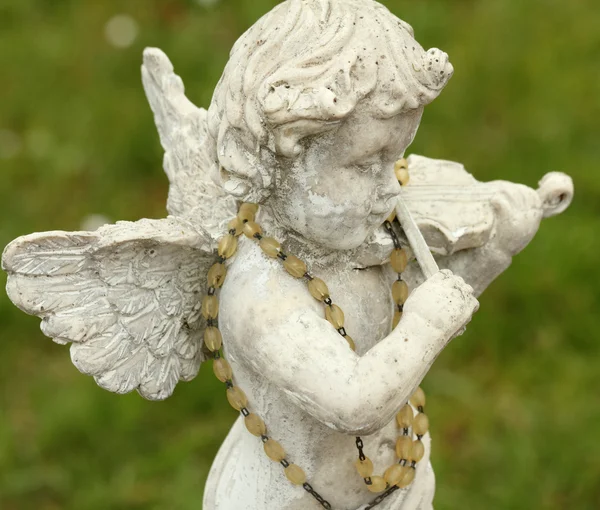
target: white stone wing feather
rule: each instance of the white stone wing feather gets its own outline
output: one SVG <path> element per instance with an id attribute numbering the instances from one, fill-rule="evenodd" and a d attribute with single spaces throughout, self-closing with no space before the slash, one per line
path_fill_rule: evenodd
<path id="1" fill-rule="evenodd" d="M 136 389 L 145 399 L 161 400 L 170 396 L 179 380 L 188 381 L 196 376 L 202 359 L 202 332 L 204 325 L 200 310 L 206 270 L 215 259 L 211 237 L 184 220 L 171 217 L 163 220 L 141 220 L 135 223 L 125 222 L 105 226 L 93 232 L 50 232 L 33 234 L 16 239 L 6 247 L 1 265 L 8 274 L 7 293 L 14 304 L 27 313 L 41 317 L 41 330 L 59 344 L 71 343 L 71 360 L 81 372 L 92 376 L 101 387 L 116 393 L 126 393 Z"/>
<path id="2" fill-rule="evenodd" d="M 224 192 L 211 178 L 212 173 L 218 173 L 218 168 L 208 155 L 207 146 L 210 142 L 207 126 L 207 110 L 197 107 L 187 99 L 181 78 L 174 73 L 172 64 L 163 52 L 154 48 L 147 48 L 144 53 L 144 62 L 142 68 L 142 77 L 145 91 L 152 109 L 162 145 L 165 151 L 164 168 L 170 182 L 170 187 L 167 208 L 171 215 L 188 219 L 205 230 L 215 239 L 225 231 L 227 221 L 236 214 L 236 204 L 234 198 Z"/>

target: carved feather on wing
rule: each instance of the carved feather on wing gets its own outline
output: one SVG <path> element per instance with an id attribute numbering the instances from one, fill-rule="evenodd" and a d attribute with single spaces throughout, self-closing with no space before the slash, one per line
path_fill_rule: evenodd
<path id="1" fill-rule="evenodd" d="M 94 232 L 50 232 L 33 234 L 19 238 L 8 245 L 3 254 L 2 267 L 8 274 L 7 292 L 11 299 L 22 311 L 42 318 L 41 330 L 59 344 L 71 343 L 71 360 L 82 373 L 92 376 L 101 387 L 116 393 L 126 393 L 136 389 L 145 399 L 160 400 L 170 397 L 178 381 L 188 381 L 196 376 L 202 359 L 202 333 L 204 326 L 200 311 L 202 290 L 207 269 L 214 260 L 214 244 L 210 236 L 186 220 L 171 217 L 163 220 L 144 220 L 107 225 Z"/>
<path id="2" fill-rule="evenodd" d="M 173 66 L 166 55 L 160 49 L 148 48 L 144 52 L 144 62 L 142 68 L 142 77 L 145 91 L 154 116 L 162 145 L 165 151 L 164 162 L 164 169 L 170 181 L 170 186 L 167 207 L 170 214 L 187 219 L 201 227 L 216 240 L 226 229 L 226 223 L 237 213 L 236 200 L 212 180 L 213 174 L 218 173 L 217 165 L 208 155 L 206 148 L 208 135 L 207 122 L 207 110 L 197 107 L 187 99 L 182 79 L 173 72 Z"/>

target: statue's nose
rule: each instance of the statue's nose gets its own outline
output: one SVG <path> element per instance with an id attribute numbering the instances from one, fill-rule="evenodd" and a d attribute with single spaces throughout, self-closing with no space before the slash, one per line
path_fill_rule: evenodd
<path id="1" fill-rule="evenodd" d="M 574 193 L 574 186 L 571 177 L 561 172 L 550 172 L 544 176 L 540 182 L 537 192 L 542 201 L 543 209 L 545 218 L 560 214 L 568 208 L 572 201 Z"/>

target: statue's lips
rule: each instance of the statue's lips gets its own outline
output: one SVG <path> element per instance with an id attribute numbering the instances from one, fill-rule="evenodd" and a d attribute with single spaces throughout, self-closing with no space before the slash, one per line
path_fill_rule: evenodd
<path id="1" fill-rule="evenodd" d="M 381 215 L 390 214 L 392 209 L 392 207 L 390 206 L 386 206 L 388 207 L 382 208 L 372 209 L 369 215 L 379 216 Z"/>
<path id="2" fill-rule="evenodd" d="M 394 195 L 391 197 L 384 201 L 378 201 L 375 206 L 373 206 L 368 216 L 381 216 L 385 217 L 389 216 L 392 212 L 398 199 L 398 195 Z"/>
<path id="3" fill-rule="evenodd" d="M 391 214 L 391 210 L 386 210 L 386 211 L 379 213 L 372 212 L 368 215 L 367 220 L 370 225 L 382 225 L 385 219 Z"/>

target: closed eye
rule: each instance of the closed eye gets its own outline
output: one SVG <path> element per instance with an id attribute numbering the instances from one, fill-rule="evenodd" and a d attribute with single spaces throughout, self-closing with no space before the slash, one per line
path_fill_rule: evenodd
<path id="1" fill-rule="evenodd" d="M 361 173 L 367 173 L 371 171 L 374 166 L 374 164 L 359 164 L 361 165 L 356 165 L 356 166 Z"/>
<path id="2" fill-rule="evenodd" d="M 369 162 L 365 162 L 358 164 L 356 164 L 356 167 L 363 173 L 371 172 L 372 173 L 378 173 L 381 169 L 381 162 L 379 161 L 373 161 Z"/>
<path id="3" fill-rule="evenodd" d="M 363 158 L 355 160 L 355 164 L 358 169 L 362 172 L 366 172 L 370 171 L 376 173 L 380 171 L 382 166 L 382 161 L 383 151 L 379 151 L 366 154 Z"/>

